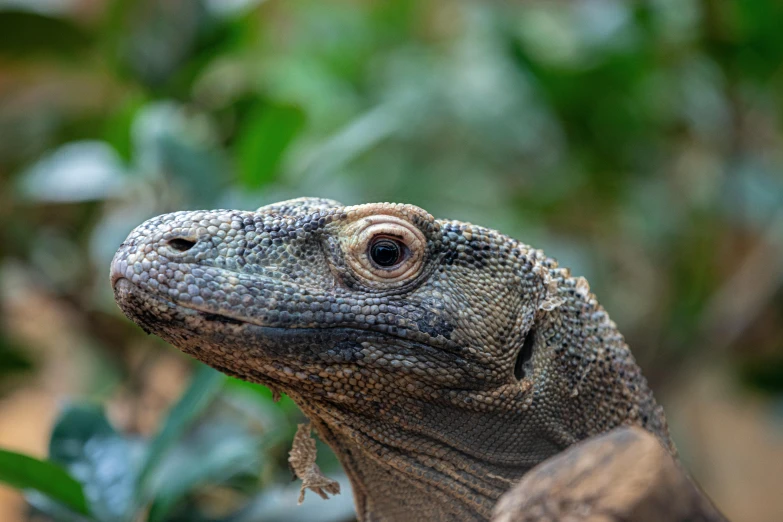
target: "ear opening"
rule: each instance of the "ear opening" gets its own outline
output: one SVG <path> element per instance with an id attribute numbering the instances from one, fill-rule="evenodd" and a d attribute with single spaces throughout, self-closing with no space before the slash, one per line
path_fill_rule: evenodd
<path id="1" fill-rule="evenodd" d="M 532 325 L 527 332 L 521 348 L 517 356 L 514 367 L 514 375 L 517 380 L 522 380 L 525 376 L 525 367 L 528 361 L 532 358 L 536 335 L 536 329 L 535 325 Z"/>

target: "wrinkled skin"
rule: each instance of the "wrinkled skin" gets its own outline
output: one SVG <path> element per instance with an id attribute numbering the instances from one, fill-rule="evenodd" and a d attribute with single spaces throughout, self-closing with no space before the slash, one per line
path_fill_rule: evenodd
<path id="1" fill-rule="evenodd" d="M 134 230 L 119 249 L 112 265 L 112 281 L 118 305 L 133 321 L 187 353 L 225 373 L 287 393 L 311 420 L 320 437 L 335 450 L 353 484 L 359 520 L 487 520 L 498 497 L 536 464 L 580 440 L 622 425 L 639 425 L 654 433 L 673 452 L 664 418 L 623 339 L 582 278 L 574 278 L 543 253 L 492 230 L 456 221 L 437 220 L 416 206 L 396 204 L 371 204 L 347 207 L 330 200 L 302 198 L 263 207 L 254 212 L 225 210 L 171 213 L 151 219 Z M 398 264 L 385 268 L 374 261 L 373 246 L 382 239 L 392 240 L 401 252 Z"/>

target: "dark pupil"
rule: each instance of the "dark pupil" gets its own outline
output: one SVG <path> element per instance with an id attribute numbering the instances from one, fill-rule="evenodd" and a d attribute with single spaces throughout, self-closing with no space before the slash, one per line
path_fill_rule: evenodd
<path id="1" fill-rule="evenodd" d="M 382 267 L 389 267 L 398 263 L 401 254 L 401 250 L 398 244 L 393 241 L 384 239 L 376 242 L 371 246 L 370 254 L 373 261 L 378 265 Z"/>

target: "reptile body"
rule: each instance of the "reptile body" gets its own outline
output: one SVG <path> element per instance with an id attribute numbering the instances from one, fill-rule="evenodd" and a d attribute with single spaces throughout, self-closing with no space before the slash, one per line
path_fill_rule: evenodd
<path id="1" fill-rule="evenodd" d="M 492 230 L 459 221 L 437 220 L 413 205 L 379 203 L 346 207 L 332 200 L 303 198 L 265 206 L 256 211 L 220 210 L 171 213 L 154 218 L 135 228 L 116 254 L 111 271 L 116 300 L 126 315 L 145 329 L 222 372 L 285 392 L 298 404 L 320 436 L 335 451 L 351 481 L 360 521 L 437 520 L 488 520 L 499 497 L 534 466 L 579 441 L 622 425 L 638 425 L 653 433 L 673 455 L 675 451 L 662 413 L 620 333 L 591 293 L 584 278 L 575 278 L 540 251 Z"/>

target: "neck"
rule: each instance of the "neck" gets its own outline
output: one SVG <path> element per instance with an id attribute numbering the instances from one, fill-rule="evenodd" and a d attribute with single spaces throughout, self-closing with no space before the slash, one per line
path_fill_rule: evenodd
<path id="1" fill-rule="evenodd" d="M 326 404 L 303 403 L 298 401 L 321 437 L 335 452 L 351 481 L 360 521 L 409 520 L 487 520 L 498 498 L 538 461 L 525 457 L 520 449 L 495 447 L 495 451 L 485 451 L 480 444 L 464 444 L 472 431 L 484 433 L 483 441 L 494 438 L 486 426 L 498 425 L 478 416 L 462 428 L 457 437 L 450 439 L 449 428 L 442 430 L 422 425 L 408 426 L 397 420 L 384 423 L 377 418 L 349 413 Z M 547 452 L 555 453 L 559 448 L 552 446 Z M 514 441 L 515 437 L 503 437 L 504 441 Z M 441 415 L 429 415 L 434 420 Z M 455 418 L 446 414 L 441 418 Z M 517 458 L 509 458 L 514 451 Z"/>

